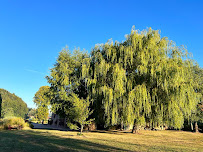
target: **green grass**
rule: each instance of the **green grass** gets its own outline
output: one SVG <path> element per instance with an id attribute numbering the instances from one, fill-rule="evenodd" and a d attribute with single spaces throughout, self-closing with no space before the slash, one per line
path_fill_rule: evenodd
<path id="1" fill-rule="evenodd" d="M 125 133 L 116 131 L 106 131 L 88 132 L 84 132 L 82 137 L 77 135 L 78 132 L 66 131 L 44 130 L 36 130 L 28 129 L 26 130 L 16 130 L 6 131 L 4 130 L 0 131 L 0 152 L 41 152 L 74 151 L 157 151 L 180 151 L 187 152 L 196 151 L 198 152 L 203 151 L 203 134 L 199 133 L 195 133 L 179 131 L 142 131 L 138 134 Z"/>

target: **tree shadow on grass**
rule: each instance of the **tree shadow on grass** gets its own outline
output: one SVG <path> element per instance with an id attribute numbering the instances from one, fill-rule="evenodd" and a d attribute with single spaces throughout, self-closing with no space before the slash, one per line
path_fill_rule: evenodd
<path id="1" fill-rule="evenodd" d="M 113 130 L 92 130 L 94 131 L 90 131 L 88 132 L 99 133 L 103 133 L 110 134 L 119 135 L 128 134 L 132 134 L 133 136 L 132 131 L 127 131 Z"/>
<path id="2" fill-rule="evenodd" d="M 33 130 L 24 130 L 22 131 L 1 131 L 0 134 L 0 151 L 3 152 L 8 152 L 6 151 L 13 152 L 48 152 L 69 151 L 127 151 L 127 150 L 114 147 L 100 144 L 94 143 L 88 141 L 70 138 L 61 138 L 61 137 L 45 135 L 44 133 L 32 131 Z M 68 135 L 66 136 L 70 136 L 72 135 Z"/>

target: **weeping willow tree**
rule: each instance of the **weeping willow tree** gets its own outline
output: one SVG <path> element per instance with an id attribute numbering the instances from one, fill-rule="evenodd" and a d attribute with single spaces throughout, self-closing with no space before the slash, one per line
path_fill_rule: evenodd
<path id="1" fill-rule="evenodd" d="M 199 95 L 200 99 L 196 109 L 194 110 L 196 111 L 193 111 L 191 116 L 189 120 L 186 121 L 190 122 L 191 130 L 193 131 L 194 129 L 196 130 L 194 131 L 199 132 L 198 125 L 198 123 L 201 124 L 203 123 L 203 69 L 197 65 L 196 65 L 191 69 L 193 69 L 193 73 L 194 85 L 195 90 Z M 195 121 L 195 128 L 194 127 L 193 129 L 193 124 Z M 200 130 L 202 130 L 201 128 Z"/>
<path id="2" fill-rule="evenodd" d="M 192 72 L 193 62 L 189 57 L 186 49 L 182 46 L 176 46 L 174 42 L 169 40 L 165 37 L 161 37 L 159 31 L 150 29 L 139 32 L 133 28 L 130 34 L 126 36 L 126 40 L 120 43 L 109 40 L 107 43 L 95 46 L 92 51 L 90 56 L 77 50 L 73 55 L 65 50 L 61 51 L 55 65 L 51 70 L 51 75 L 47 77 L 48 81 L 51 85 L 52 107 L 57 112 L 65 115 L 70 122 L 74 120 L 71 108 L 74 107 L 75 102 L 71 102 L 70 94 L 74 93 L 79 97 L 78 101 L 86 101 L 87 98 L 94 102 L 92 104 L 88 104 L 88 108 L 94 111 L 91 117 L 95 118 L 97 124 L 106 127 L 116 125 L 126 126 L 132 124 L 134 125 L 133 130 L 137 130 L 139 126 L 148 126 L 152 128 L 160 126 L 166 126 L 177 129 L 182 128 L 184 119 L 189 119 L 192 113 L 195 109 L 199 99 L 198 93 L 194 89 L 194 80 Z"/>
<path id="3" fill-rule="evenodd" d="M 159 31 L 157 31 L 150 29 L 140 32 L 133 29 L 130 34 L 126 36 L 126 40 L 121 43 L 109 41 L 104 44 L 95 46 L 91 54 L 91 58 L 83 61 L 82 71 L 82 75 L 85 80 L 89 93 L 94 100 L 95 105 L 100 105 L 104 112 L 103 118 L 106 126 L 122 124 L 134 124 L 134 129 L 141 125 L 147 123 L 152 127 L 154 127 L 166 125 L 173 128 L 178 129 L 182 128 L 184 119 L 190 117 L 192 111 L 194 111 L 198 101 L 198 96 L 194 89 L 191 69 L 193 63 L 188 56 L 187 50 L 183 47 L 176 46 L 174 42 L 169 40 L 165 37 L 161 38 Z"/>

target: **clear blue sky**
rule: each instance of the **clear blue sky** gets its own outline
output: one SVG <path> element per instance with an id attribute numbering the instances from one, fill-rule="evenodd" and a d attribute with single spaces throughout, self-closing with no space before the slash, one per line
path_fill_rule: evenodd
<path id="1" fill-rule="evenodd" d="M 203 68 L 203 2 L 195 0 L 163 1 L 134 1 L 126 0 L 121 1 L 87 0 L 76 0 L 72 1 L 64 0 L 52 0 L 1 0 L 0 3 L 0 88 L 3 88 L 19 96 L 27 103 L 29 107 L 34 107 L 33 100 L 33 96 L 40 86 L 48 85 L 46 81 L 45 76 L 49 74 L 49 70 L 55 62 L 60 50 L 67 45 L 73 50 L 75 46 L 90 51 L 95 44 L 100 43 L 104 43 L 109 39 L 121 41 L 125 39 L 124 35 L 129 33 L 134 24 L 136 29 L 142 30 L 148 27 L 161 30 L 161 36 L 166 36 L 171 40 L 175 41 L 177 45 L 186 45 L 189 52 L 193 53 L 193 57 Z"/>

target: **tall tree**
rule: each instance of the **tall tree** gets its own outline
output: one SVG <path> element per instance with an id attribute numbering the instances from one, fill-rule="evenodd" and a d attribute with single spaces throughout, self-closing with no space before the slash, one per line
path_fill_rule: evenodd
<path id="1" fill-rule="evenodd" d="M 150 28 L 142 32 L 132 29 L 131 34 L 126 36 L 126 41 L 121 43 L 109 41 L 105 44 L 96 46 L 93 50 L 89 62 L 83 62 L 83 76 L 86 80 L 89 89 L 94 100 L 95 104 L 100 103 L 104 111 L 104 116 L 106 125 L 115 125 L 124 122 L 126 125 L 134 123 L 134 128 L 146 122 L 148 123 L 153 127 L 164 125 L 175 128 L 181 128 L 183 125 L 184 119 L 189 117 L 197 104 L 198 98 L 193 86 L 193 80 L 191 77 L 192 73 L 191 68 L 193 66 L 193 62 L 188 57 L 187 50 L 183 47 L 176 46 L 174 42 L 170 41 L 165 37 L 161 38 L 159 31 L 155 31 Z"/>
<path id="2" fill-rule="evenodd" d="M 83 53 L 76 49 L 72 55 L 67 48 L 59 52 L 59 56 L 55 65 L 54 64 L 54 68 L 51 69 L 51 74 L 47 79 L 50 84 L 51 84 L 50 91 L 50 96 L 52 107 L 52 111 L 55 113 L 67 118 L 67 123 L 69 127 L 76 122 L 80 123 L 82 127 L 83 126 L 78 116 L 84 117 L 79 112 L 77 116 L 72 112 L 74 111 L 85 113 L 88 112 L 89 111 L 85 108 L 89 108 L 85 105 L 89 102 L 86 100 L 87 96 L 87 89 L 84 82 L 83 78 L 81 76 L 82 64 L 81 64 L 84 59 L 88 57 L 86 53 Z M 77 97 L 72 95 L 77 93 Z M 84 105 L 85 109 L 81 109 Z M 84 120 L 82 117 L 82 121 L 84 121 L 85 117 Z M 76 110 L 79 109 L 81 110 Z"/>
<path id="3" fill-rule="evenodd" d="M 48 86 L 43 86 L 39 88 L 39 89 L 35 94 L 34 99 L 34 103 L 38 106 L 45 105 L 49 105 L 50 103 L 48 96 L 49 92 L 49 88 L 51 87 Z"/>
<path id="4" fill-rule="evenodd" d="M 39 120 L 44 120 L 48 119 L 49 109 L 50 102 L 49 99 L 49 91 L 50 87 L 48 86 L 44 86 L 40 87 L 38 91 L 36 93 L 34 97 L 34 102 L 37 106 L 37 108 L 36 113 Z"/>
<path id="5" fill-rule="evenodd" d="M 47 107 L 43 105 L 41 106 L 39 106 L 36 110 L 36 115 L 39 121 L 40 120 L 47 120 L 48 118 L 49 112 Z"/>
<path id="6" fill-rule="evenodd" d="M 89 56 L 76 50 L 73 55 L 66 49 L 60 52 L 57 62 L 51 70 L 51 75 L 47 77 L 48 81 L 51 85 L 51 102 L 56 112 L 64 115 L 68 118 L 70 122 L 74 120 L 70 109 L 77 103 L 72 102 L 72 93 L 77 94 L 80 102 L 88 98 L 94 101 L 88 106 L 94 110 L 93 116 L 97 124 L 104 124 L 104 127 L 115 125 L 125 125 L 134 124 L 134 131 L 140 126 L 148 124 L 152 127 L 162 126 L 166 125 L 172 128 L 179 129 L 183 126 L 184 119 L 190 118 L 193 111 L 195 111 L 199 99 L 199 95 L 195 89 L 192 68 L 194 64 L 188 55 L 187 50 L 183 47 L 176 46 L 174 42 L 165 37 L 161 37 L 158 31 L 153 30 L 150 28 L 141 32 L 133 29 L 130 34 L 126 36 L 126 40 L 120 43 L 109 40 L 106 44 L 96 45 Z"/>
<path id="7" fill-rule="evenodd" d="M 191 129 L 193 132 L 193 123 L 195 123 L 195 131 L 198 132 L 198 126 L 197 122 L 202 123 L 203 123 L 203 69 L 201 68 L 197 65 L 196 65 L 192 67 L 193 72 L 194 88 L 196 93 L 198 93 L 199 97 L 199 101 L 196 107 L 196 109 L 192 111 L 192 114 L 190 118 L 191 125 Z"/>

